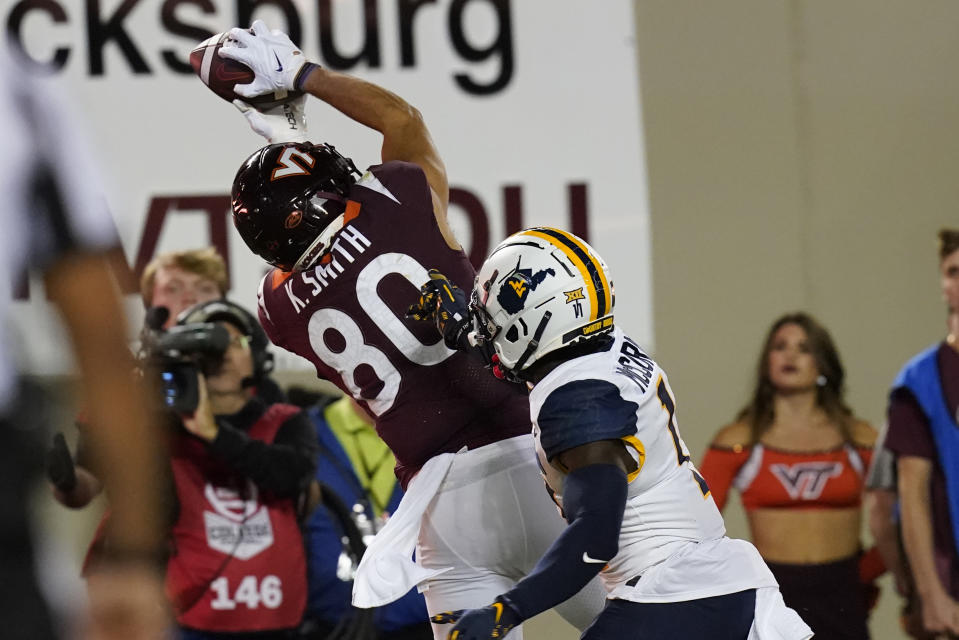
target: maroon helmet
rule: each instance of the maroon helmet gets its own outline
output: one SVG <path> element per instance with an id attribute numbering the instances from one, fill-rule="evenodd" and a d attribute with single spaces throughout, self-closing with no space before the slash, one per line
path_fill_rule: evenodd
<path id="1" fill-rule="evenodd" d="M 359 174 L 351 160 L 341 155 L 331 145 L 304 143 L 281 143 L 264 147 L 249 157 L 238 170 L 232 188 L 233 223 L 249 248 L 267 262 L 285 271 L 291 271 L 307 267 L 328 248 L 339 226 L 330 227 L 345 211 L 347 193 Z"/>

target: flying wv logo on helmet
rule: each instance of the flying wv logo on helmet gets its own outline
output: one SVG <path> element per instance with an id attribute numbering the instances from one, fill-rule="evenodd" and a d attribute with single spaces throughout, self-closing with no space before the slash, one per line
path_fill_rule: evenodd
<path id="1" fill-rule="evenodd" d="M 551 268 L 539 270 L 534 273 L 532 269 L 520 269 L 517 261 L 516 270 L 507 278 L 501 287 L 497 296 L 497 300 L 504 310 L 511 314 L 515 314 L 523 309 L 531 291 L 535 291 L 538 286 L 549 276 L 556 276 L 556 271 Z"/>

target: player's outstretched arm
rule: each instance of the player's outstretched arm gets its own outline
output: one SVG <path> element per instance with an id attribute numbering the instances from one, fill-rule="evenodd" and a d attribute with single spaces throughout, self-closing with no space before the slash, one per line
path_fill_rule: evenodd
<path id="1" fill-rule="evenodd" d="M 414 320 L 432 322 L 442 337 L 447 347 L 456 350 L 467 351 L 473 347 L 469 341 L 468 331 L 472 325 L 470 312 L 465 293 L 436 269 L 429 269 L 430 280 L 423 284 L 420 289 L 420 296 L 417 302 L 410 306 L 406 315 Z"/>
<path id="2" fill-rule="evenodd" d="M 448 183 L 444 164 L 420 112 L 402 98 L 384 88 L 356 77 L 317 67 L 305 77 L 302 88 L 314 96 L 326 102 L 352 119 L 381 133 L 384 137 L 381 155 L 383 161 L 398 160 L 418 164 L 424 171 L 431 187 L 439 198 L 444 210 L 448 202 Z"/>
<path id="3" fill-rule="evenodd" d="M 249 30 L 237 28 L 231 30 L 230 35 L 235 45 L 220 49 L 220 55 L 244 64 L 254 70 L 255 80 L 249 84 L 235 86 L 235 92 L 242 96 L 251 97 L 278 90 L 302 90 L 329 104 L 350 118 L 381 133 L 385 137 L 381 153 L 383 161 L 399 160 L 417 164 L 423 169 L 444 213 L 448 202 L 448 185 L 445 167 L 419 111 L 397 95 L 379 86 L 356 77 L 332 71 L 310 62 L 282 31 L 269 29 L 262 21 L 256 20 Z"/>
<path id="4" fill-rule="evenodd" d="M 384 137 L 381 153 L 382 161 L 405 161 L 418 165 L 424 172 L 431 189 L 434 213 L 439 227 L 448 245 L 455 250 L 462 248 L 448 224 L 447 216 L 449 189 L 445 165 L 432 139 L 421 113 L 399 96 L 379 86 L 356 77 L 317 67 L 305 76 L 302 88 L 312 95 L 326 102 L 352 119 L 381 133 Z"/>
<path id="5" fill-rule="evenodd" d="M 78 252 L 60 260 L 45 275 L 48 294 L 60 310 L 69 333 L 83 378 L 85 394 L 93 426 L 85 433 L 110 497 L 114 529 L 112 536 L 113 544 L 125 553 L 153 557 L 162 548 L 160 510 L 157 506 L 157 461 L 163 454 L 159 431 L 144 408 L 149 406 L 144 388 L 133 379 L 134 363 L 123 339 L 126 331 L 120 299 L 115 291 L 108 256 Z"/>
<path id="6" fill-rule="evenodd" d="M 428 130 L 421 113 L 399 96 L 379 86 L 356 77 L 328 70 L 308 61 L 283 31 L 269 29 L 262 21 L 256 20 L 249 30 L 234 28 L 229 33 L 235 45 L 220 48 L 219 55 L 242 63 L 254 70 L 255 78 L 251 84 L 234 86 L 238 95 L 251 97 L 278 90 L 305 91 L 335 108 L 350 118 L 381 133 L 384 138 L 381 155 L 383 161 L 405 161 L 418 165 L 424 172 L 432 194 L 434 215 L 448 245 L 456 251 L 461 248 L 448 224 L 447 217 L 449 189 L 445 166 Z M 254 130 L 271 141 L 292 140 L 284 122 L 286 105 L 276 108 L 273 114 L 258 111 L 237 100 L 236 104 Z M 293 112 L 293 120 L 300 123 L 298 135 L 305 136 L 305 120 L 300 113 Z"/>

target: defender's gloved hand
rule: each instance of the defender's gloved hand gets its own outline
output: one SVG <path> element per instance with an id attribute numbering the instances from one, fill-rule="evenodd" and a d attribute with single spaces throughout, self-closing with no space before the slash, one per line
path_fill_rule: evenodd
<path id="1" fill-rule="evenodd" d="M 456 623 L 446 638 L 450 640 L 480 640 L 503 639 L 511 629 L 523 621 L 513 608 L 499 598 L 490 605 L 480 609 L 460 610 L 438 614 L 431 617 L 431 621 L 436 624 L 443 624 Z"/>
<path id="2" fill-rule="evenodd" d="M 49 481 L 59 490 L 67 494 L 76 487 L 77 482 L 74 462 L 66 443 L 64 436 L 60 431 L 54 435 L 52 448 L 46 454 L 46 473 Z"/>
<path id="3" fill-rule="evenodd" d="M 308 129 L 304 109 L 306 94 L 268 110 L 262 111 L 247 103 L 240 100 L 234 100 L 232 103 L 246 119 L 253 131 L 267 139 L 268 143 L 301 142 L 308 142 Z"/>
<path id="4" fill-rule="evenodd" d="M 445 345 L 451 349 L 464 349 L 468 346 L 467 335 L 471 325 L 471 321 L 466 294 L 437 270 L 431 268 L 429 272 L 430 280 L 420 287 L 420 297 L 417 303 L 410 306 L 406 315 L 416 320 L 433 322 L 444 339 Z"/>
<path id="5" fill-rule="evenodd" d="M 293 44 L 288 35 L 279 30 L 270 30 L 262 20 L 255 20 L 250 30 L 235 28 L 230 30 L 230 38 L 236 41 L 229 46 L 225 45 L 220 49 L 219 55 L 244 64 L 252 69 L 255 75 L 254 81 L 244 85 L 235 85 L 234 90 L 238 95 L 249 98 L 277 91 L 288 91 L 299 90 L 301 82 L 309 72 L 316 68 L 316 65 L 309 64 L 304 54 Z"/>

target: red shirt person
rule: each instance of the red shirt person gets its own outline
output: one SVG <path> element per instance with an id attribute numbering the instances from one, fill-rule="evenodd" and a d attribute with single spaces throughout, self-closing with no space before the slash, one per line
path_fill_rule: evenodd
<path id="1" fill-rule="evenodd" d="M 193 414 L 183 414 L 171 433 L 170 462 L 177 509 L 169 535 L 171 552 L 167 565 L 167 591 L 184 640 L 210 640 L 221 637 L 236 638 L 268 632 L 292 632 L 300 623 L 306 600 L 305 556 L 296 508 L 314 473 L 317 448 L 311 422 L 296 406 L 266 403 L 256 396 L 249 382 L 263 376 L 270 360 L 265 357 L 266 340 L 247 314 L 234 303 L 218 300 L 195 306 L 182 314 L 179 323 L 185 328 L 214 322 L 228 332 L 228 345 L 221 358 L 200 359 L 199 403 Z"/>

